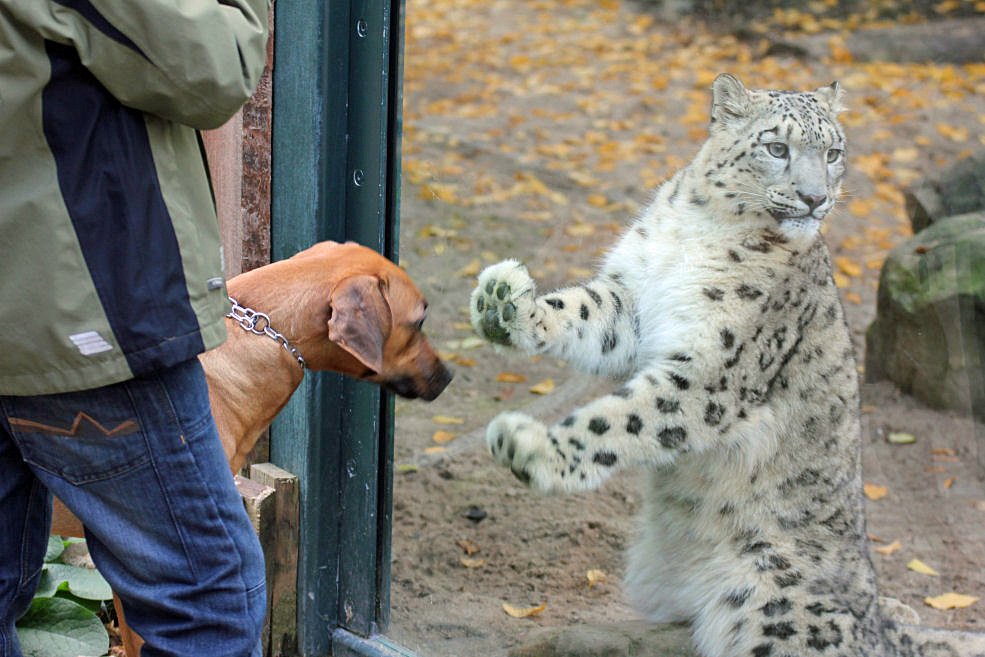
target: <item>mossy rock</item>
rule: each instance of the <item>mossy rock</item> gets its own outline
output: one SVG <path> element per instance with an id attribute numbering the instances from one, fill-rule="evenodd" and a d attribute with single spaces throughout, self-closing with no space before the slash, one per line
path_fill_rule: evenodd
<path id="1" fill-rule="evenodd" d="M 985 227 L 985 211 L 943 218 L 892 251 L 886 260 L 881 273 L 877 301 L 877 317 L 867 331 L 866 378 L 871 381 L 888 378 L 903 390 L 933 407 L 960 410 L 985 420 Z"/>
<path id="2" fill-rule="evenodd" d="M 985 151 L 955 163 L 936 180 L 927 180 L 912 187 L 904 193 L 906 208 L 914 233 L 918 233 L 937 221 L 950 216 L 976 212 L 985 210 Z"/>

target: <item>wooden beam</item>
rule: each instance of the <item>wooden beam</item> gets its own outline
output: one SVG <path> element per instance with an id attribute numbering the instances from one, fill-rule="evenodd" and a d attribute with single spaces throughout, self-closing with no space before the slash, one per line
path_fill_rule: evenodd
<path id="1" fill-rule="evenodd" d="M 299 530 L 298 481 L 296 476 L 270 463 L 253 464 L 250 469 L 250 479 L 275 491 L 272 524 L 261 527 L 260 536 L 264 548 L 268 601 L 267 632 L 269 636 L 269 649 L 265 654 L 269 657 L 294 656 L 297 651 L 297 566 Z"/>

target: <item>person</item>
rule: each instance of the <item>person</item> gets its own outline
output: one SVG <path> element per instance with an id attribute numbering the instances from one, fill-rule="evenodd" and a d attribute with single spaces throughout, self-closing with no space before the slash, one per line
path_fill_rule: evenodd
<path id="1" fill-rule="evenodd" d="M 205 378 L 195 355 L 220 344 L 225 337 L 224 316 L 228 309 L 217 220 L 198 130 L 219 127 L 250 97 L 266 61 L 269 0 L 0 0 L 0 657 L 21 656 L 14 621 L 28 608 L 39 581 L 50 525 L 53 493 L 83 521 L 92 560 L 120 597 L 128 624 L 145 640 L 142 656 L 257 656 L 265 609 L 263 557 L 224 457 L 210 411 Z"/>

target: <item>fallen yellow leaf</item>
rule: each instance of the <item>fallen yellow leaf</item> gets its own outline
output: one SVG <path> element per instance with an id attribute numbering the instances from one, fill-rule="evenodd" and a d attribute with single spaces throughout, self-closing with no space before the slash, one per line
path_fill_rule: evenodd
<path id="1" fill-rule="evenodd" d="M 832 276 L 837 288 L 842 289 L 848 287 L 851 283 L 850 279 L 846 276 L 838 272 L 833 272 Z"/>
<path id="2" fill-rule="evenodd" d="M 498 382 L 511 383 L 516 383 L 523 382 L 527 380 L 526 376 L 514 373 L 508 372 L 502 372 L 497 375 L 496 379 Z"/>
<path id="3" fill-rule="evenodd" d="M 417 465 L 411 464 L 401 464 L 396 467 L 396 471 L 399 473 L 411 473 L 416 472 L 420 469 Z"/>
<path id="4" fill-rule="evenodd" d="M 967 128 L 957 127 L 942 123 L 937 123 L 936 127 L 939 133 L 955 142 L 962 142 L 967 140 L 970 134 Z"/>
<path id="5" fill-rule="evenodd" d="M 856 199 L 848 203 L 848 209 L 851 214 L 860 217 L 867 217 L 872 211 L 872 205 L 871 201 L 863 199 Z"/>
<path id="6" fill-rule="evenodd" d="M 555 385 L 552 379 L 547 379 L 530 387 L 530 393 L 541 394 L 547 394 L 553 391 L 555 387 Z"/>
<path id="7" fill-rule="evenodd" d="M 939 574 L 919 559 L 914 558 L 907 564 L 907 568 L 921 574 L 936 576 Z"/>
<path id="8" fill-rule="evenodd" d="M 479 552 L 480 548 L 472 541 L 469 539 L 465 538 L 458 541 L 459 546 L 463 549 L 467 556 L 471 556 Z"/>
<path id="9" fill-rule="evenodd" d="M 876 501 L 883 498 L 887 495 L 888 491 L 886 487 L 878 485 L 866 483 L 863 487 L 864 494 L 871 500 Z"/>
<path id="10" fill-rule="evenodd" d="M 606 573 L 601 570 L 593 569 L 586 572 L 588 583 L 589 588 L 591 588 L 597 583 L 603 581 L 606 577 Z"/>
<path id="11" fill-rule="evenodd" d="M 935 12 L 939 14 L 946 14 L 952 12 L 962 4 L 956 0 L 944 0 L 932 6 Z"/>
<path id="12" fill-rule="evenodd" d="M 911 434 L 903 432 L 892 432 L 887 435 L 888 442 L 896 444 L 911 444 L 916 442 L 916 437 Z"/>
<path id="13" fill-rule="evenodd" d="M 456 276 L 464 278 L 471 278 L 478 275 L 480 270 L 480 260 L 477 258 L 457 271 Z"/>
<path id="14" fill-rule="evenodd" d="M 456 435 L 454 433 L 442 430 L 438 430 L 433 434 L 432 438 L 433 442 L 441 444 L 450 442 L 455 439 Z"/>
<path id="15" fill-rule="evenodd" d="M 835 259 L 835 263 L 840 271 L 845 274 L 852 277 L 859 277 L 862 273 L 862 267 L 847 257 L 842 256 Z"/>
<path id="16" fill-rule="evenodd" d="M 442 453 L 446 451 L 446 448 L 441 446 L 429 446 L 424 449 L 424 453 Z"/>
<path id="17" fill-rule="evenodd" d="M 462 424 L 466 421 L 462 418 L 449 416 L 440 415 L 436 415 L 432 417 L 432 421 L 439 424 Z"/>
<path id="18" fill-rule="evenodd" d="M 944 487 L 946 488 L 950 488 L 956 480 L 956 476 L 953 476 L 949 478 L 944 482 Z"/>
<path id="19" fill-rule="evenodd" d="M 592 270 L 586 268 L 578 267 L 570 267 L 567 272 L 570 278 L 589 278 L 593 274 Z"/>
<path id="20" fill-rule="evenodd" d="M 891 155 L 891 159 L 896 162 L 903 163 L 910 163 L 915 161 L 918 157 L 919 153 L 918 149 L 911 147 L 902 147 L 894 150 Z"/>
<path id="21" fill-rule="evenodd" d="M 546 609 L 546 604 L 542 604 L 538 606 L 534 607 L 521 608 L 503 602 L 502 607 L 506 614 L 514 618 L 524 618 L 536 615 L 542 612 Z"/>
<path id="22" fill-rule="evenodd" d="M 485 344 L 484 340 L 481 338 L 473 336 L 473 337 L 464 338 L 460 344 L 460 348 L 464 350 L 473 349 L 477 348 Z"/>
<path id="23" fill-rule="evenodd" d="M 900 550 L 902 546 L 898 540 L 894 540 L 893 542 L 885 546 L 880 547 L 875 549 L 875 551 L 885 556 L 889 556 Z"/>
<path id="24" fill-rule="evenodd" d="M 846 47 L 843 39 L 839 37 L 832 37 L 829 41 L 829 47 L 831 56 L 834 61 L 841 64 L 849 64 L 853 62 L 854 58 L 851 52 Z"/>
<path id="25" fill-rule="evenodd" d="M 595 232 L 596 229 L 594 225 L 587 223 L 575 223 L 565 227 L 565 233 L 573 237 L 579 237 L 591 235 Z"/>
<path id="26" fill-rule="evenodd" d="M 460 561 L 465 568 L 473 569 L 481 567 L 486 563 L 484 559 L 473 559 L 466 557 L 460 557 Z"/>
<path id="27" fill-rule="evenodd" d="M 951 592 L 934 597 L 925 597 L 924 603 L 938 610 L 943 610 L 967 607 L 980 599 L 972 596 Z"/>

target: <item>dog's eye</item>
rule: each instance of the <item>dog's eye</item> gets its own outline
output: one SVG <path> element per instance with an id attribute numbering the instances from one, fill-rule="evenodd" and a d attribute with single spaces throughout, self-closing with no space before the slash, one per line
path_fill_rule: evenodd
<path id="1" fill-rule="evenodd" d="M 426 317 L 422 317 L 414 323 L 414 328 L 419 331 L 422 330 L 424 321 L 425 321 Z"/>

